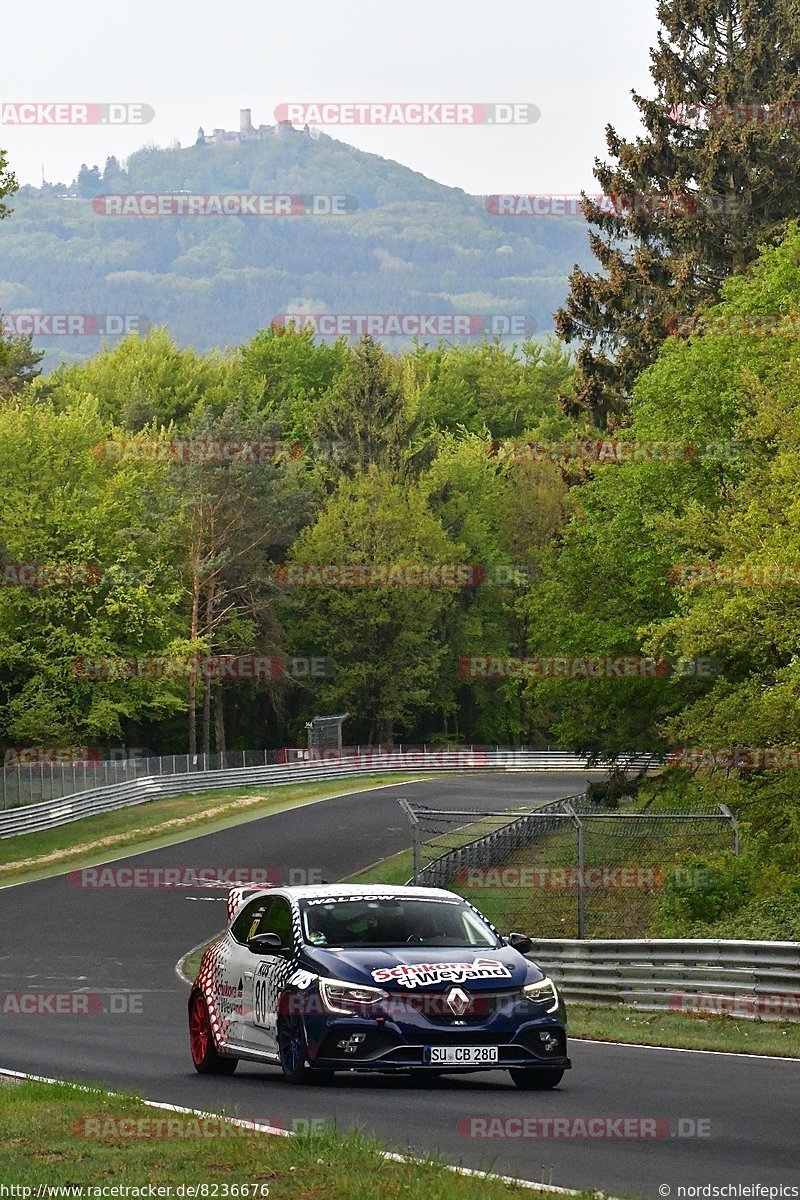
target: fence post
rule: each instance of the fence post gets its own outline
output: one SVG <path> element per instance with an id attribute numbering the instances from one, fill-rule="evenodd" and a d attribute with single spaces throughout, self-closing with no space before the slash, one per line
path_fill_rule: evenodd
<path id="1" fill-rule="evenodd" d="M 727 805 L 720 803 L 719 808 L 721 812 L 727 819 L 731 825 L 733 841 L 733 854 L 738 857 L 740 854 L 740 834 L 738 822 Z"/>
<path id="2" fill-rule="evenodd" d="M 406 800 L 400 798 L 399 803 L 412 825 L 412 840 L 413 877 L 412 882 L 416 884 L 421 871 L 420 856 L 419 825 L 418 818 L 409 804 Z"/>
<path id="3" fill-rule="evenodd" d="M 585 861 L 584 830 L 584 824 L 576 816 L 577 832 L 578 882 L 578 939 L 585 939 L 585 879 L 584 875 Z"/>
<path id="4" fill-rule="evenodd" d="M 585 939 L 585 884 L 584 871 L 585 861 L 584 824 L 580 819 L 575 809 L 570 801 L 565 800 L 562 805 L 572 819 L 576 827 L 578 880 L 577 903 L 578 939 Z"/>

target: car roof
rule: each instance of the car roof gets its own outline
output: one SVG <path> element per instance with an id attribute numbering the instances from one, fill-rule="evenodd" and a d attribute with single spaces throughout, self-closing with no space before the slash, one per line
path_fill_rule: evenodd
<path id="1" fill-rule="evenodd" d="M 245 906 L 254 901 L 276 896 L 283 897 L 295 906 L 300 900 L 367 896 L 372 897 L 391 897 L 421 899 L 447 899 L 464 903 L 463 898 L 445 889 L 383 884 L 327 884 L 321 885 L 256 887 L 249 885 L 239 885 L 229 890 L 227 914 L 229 925 L 237 920 Z"/>
<path id="2" fill-rule="evenodd" d="M 404 885 L 374 884 L 352 884 L 289 886 L 272 889 L 272 894 L 283 894 L 294 900 L 299 900 L 308 898 L 341 897 L 402 897 L 422 899 L 429 898 L 447 898 L 461 900 L 455 893 L 443 889 Z"/>

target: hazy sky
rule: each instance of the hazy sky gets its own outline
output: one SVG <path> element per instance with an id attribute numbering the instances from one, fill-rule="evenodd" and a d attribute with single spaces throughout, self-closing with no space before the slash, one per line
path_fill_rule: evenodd
<path id="1" fill-rule="evenodd" d="M 431 101 L 530 102 L 542 109 L 538 123 L 507 128 L 327 127 L 324 132 L 474 194 L 517 192 L 571 193 L 595 189 L 591 173 L 595 155 L 605 156 L 604 127 L 608 121 L 629 136 L 639 128 L 629 90 L 650 91 L 649 50 L 656 34 L 655 0 L 376 0 L 304 0 L 298 4 L 263 0 L 247 5 L 206 0 L 140 0 L 126 5 L 85 0 L 43 0 L 27 6 L 6 2 L 2 16 L 2 103 L 30 101 L 143 102 L 156 109 L 156 117 L 147 127 L 23 128 L 0 125 L 0 142 L 21 182 L 40 183 L 43 163 L 48 181 L 71 181 L 82 162 L 103 164 L 110 153 L 121 158 L 146 143 L 194 143 L 198 126 L 238 128 L 239 108 L 251 107 L 254 123 L 273 123 L 276 104 L 291 101 Z"/>

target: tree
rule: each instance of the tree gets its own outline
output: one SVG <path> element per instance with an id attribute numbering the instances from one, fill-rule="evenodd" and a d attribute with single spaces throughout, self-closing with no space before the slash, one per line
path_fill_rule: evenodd
<path id="1" fill-rule="evenodd" d="M 195 654 L 275 656 L 281 648 L 282 632 L 275 610 L 276 593 L 269 576 L 269 549 L 290 544 L 306 517 L 309 490 L 298 465 L 272 453 L 272 444 L 279 443 L 274 426 L 263 414 L 245 415 L 241 402 L 234 400 L 219 414 L 199 408 L 188 425 L 187 436 L 191 443 L 210 448 L 207 461 L 173 463 L 169 471 L 182 513 L 179 553 L 189 592 L 187 639 Z M 215 697 L 216 750 L 224 752 L 226 744 L 222 681 L 208 679 L 202 685 L 201 751 L 210 753 L 212 693 Z M 196 715 L 200 681 L 194 673 L 188 680 L 188 753 L 197 753 Z M 256 448 L 252 459 L 246 453 L 227 462 L 213 456 L 212 446 L 236 448 L 245 442 Z"/>
<path id="2" fill-rule="evenodd" d="M 795 310 L 800 292 L 800 229 L 793 225 L 783 245 L 765 250 L 748 277 L 734 277 L 722 287 L 722 302 L 710 311 L 720 319 L 718 332 L 683 342 L 672 338 L 634 387 L 631 425 L 624 438 L 694 444 L 698 454 L 669 461 L 635 462 L 599 467 L 593 480 L 571 493 L 573 515 L 549 578 L 525 599 L 533 651 L 561 655 L 643 655 L 677 664 L 673 677 L 642 679 L 545 679 L 528 685 L 531 702 L 550 718 L 554 739 L 575 749 L 608 756 L 639 748 L 662 753 L 671 748 L 789 747 L 798 745 L 800 599 L 792 572 L 800 558 L 797 511 L 800 454 L 800 358 L 794 333 L 765 335 L 746 318 Z M 753 769 L 735 779 L 737 816 L 750 817 L 778 856 L 781 845 L 796 858 L 800 834 L 797 771 Z M 724 772 L 713 772 L 699 784 L 706 800 L 723 800 Z M 758 584 L 758 566 L 786 566 L 788 579 Z M 752 568 L 753 578 L 737 586 L 715 569 Z M 707 576 L 676 570 L 682 564 L 703 567 Z M 727 320 L 739 317 L 740 330 L 734 333 Z"/>
<path id="3" fill-rule="evenodd" d="M 103 190 L 107 193 L 113 193 L 123 191 L 129 186 L 130 182 L 126 172 L 114 155 L 107 157 L 104 169 L 100 181 Z"/>
<path id="4" fill-rule="evenodd" d="M 150 426 L 157 428 L 173 423 L 184 425 L 197 408 L 220 414 L 236 392 L 239 368 L 235 358 L 216 353 L 201 356 L 191 349 L 177 349 L 166 329 L 157 328 L 142 337 L 132 333 L 111 349 L 107 348 L 85 363 L 57 368 L 50 377 L 58 404 L 89 393 L 97 399 L 100 412 L 110 424 L 119 425 L 135 432 Z"/>
<path id="5" fill-rule="evenodd" d="M 4 201 L 4 199 L 14 194 L 18 189 L 18 183 L 15 176 L 8 166 L 6 152 L 0 149 L 0 219 L 4 219 L 8 216 L 10 211 Z"/>
<path id="6" fill-rule="evenodd" d="M 95 403 L 86 397 L 59 410 L 48 400 L 22 398 L 15 404 L 0 405 L 0 492 L 3 498 L 3 558 L 8 573 L 0 590 L 0 729 L 17 744 L 80 744 L 97 738 L 121 740 L 129 723 L 163 720 L 186 709 L 180 681 L 121 674 L 97 677 L 78 668 L 82 659 L 171 654 L 180 646 L 180 585 L 170 563 L 169 538 L 175 535 L 175 514 L 163 487 L 164 465 L 150 462 L 107 463 L 91 452 L 106 432 Z M 47 570 L 59 566 L 61 582 L 48 583 Z M 24 568 L 43 572 L 32 576 L 34 586 L 26 582 Z"/>
<path id="7" fill-rule="evenodd" d="M 19 392 L 25 384 L 40 374 L 37 367 L 44 353 L 32 350 L 32 337 L 6 337 L 3 327 L 2 313 L 0 315 L 0 398 L 6 398 Z M 5 152 L 0 149 L 0 221 L 10 215 L 10 210 L 4 202 L 4 198 L 14 194 L 18 189 L 17 179 L 7 166 L 7 158 Z"/>
<path id="8" fill-rule="evenodd" d="M 430 466 L 420 477 L 417 485 L 450 538 L 464 548 L 465 562 L 476 566 L 483 576 L 477 586 L 460 589 L 445 613 L 437 638 L 450 651 L 439 676 L 436 735 L 464 735 L 485 743 L 507 744 L 518 740 L 522 729 L 521 688 L 516 680 L 498 686 L 496 680 L 465 679 L 460 672 L 461 660 L 476 656 L 503 656 L 525 654 L 525 629 L 516 612 L 518 599 L 536 575 L 537 551 L 554 536 L 553 520 L 564 490 L 559 473 L 551 464 L 502 462 L 490 454 L 491 444 L 479 436 L 444 432 L 437 440 L 437 453 Z"/>
<path id="9" fill-rule="evenodd" d="M 452 430 L 462 427 L 478 435 L 488 429 L 493 437 L 502 438 L 537 434 L 542 437 L 558 437 L 569 433 L 570 423 L 559 409 L 560 398 L 570 396 L 573 371 L 571 357 L 554 338 L 543 345 L 530 339 L 509 349 L 497 340 L 486 340 L 464 345 L 441 343 L 436 346 L 418 345 L 402 358 L 403 387 L 410 406 L 423 422 Z"/>
<path id="10" fill-rule="evenodd" d="M 99 194 L 101 190 L 101 175 L 98 165 L 89 168 L 84 162 L 73 185 L 79 196 L 86 198 L 92 198 Z"/>
<path id="11" fill-rule="evenodd" d="M 675 352 L 682 372 L 661 373 L 658 402 L 667 398 L 687 411 L 714 405 L 744 450 L 719 480 L 714 503 L 689 507 L 671 532 L 676 542 L 673 561 L 703 565 L 708 585 L 678 586 L 673 610 L 647 627 L 645 644 L 655 653 L 691 659 L 703 654 L 719 660 L 725 669 L 704 692 L 685 705 L 665 725 L 666 740 L 675 747 L 791 748 L 800 744 L 800 658 L 800 604 L 796 576 L 800 553 L 798 498 L 800 487 L 800 360 L 796 336 L 758 336 L 725 332 L 695 339 Z M 780 769 L 780 757 L 774 769 L 759 767 L 732 771 L 736 813 L 757 832 L 762 852 L 773 861 L 783 861 L 794 876 L 800 842 L 800 783 L 796 769 Z M 765 250 L 747 279 L 732 279 L 723 290 L 724 303 L 713 311 L 725 316 L 793 311 L 800 293 L 800 228 L 794 225 L 782 246 Z M 727 773 L 719 770 L 704 778 L 702 786 L 711 800 L 716 797 Z M 649 412 L 654 412 L 659 375 L 652 374 L 640 399 Z M 739 568 L 740 585 L 711 582 L 724 577 L 725 566 Z M 761 566 L 783 568 L 784 574 L 758 581 Z"/>
<path id="12" fill-rule="evenodd" d="M 44 351 L 33 350 L 32 335 L 22 336 L 4 337 L 0 330 L 0 398 L 8 398 L 16 395 L 30 382 L 42 374 L 38 366 L 44 355 Z M 40 394 L 44 394 L 44 388 Z"/>
<path id="13" fill-rule="evenodd" d="M 321 688 L 318 711 L 351 712 L 357 735 L 367 741 L 391 742 L 397 731 L 412 732 L 424 715 L 441 712 L 441 680 L 451 652 L 438 636 L 454 598 L 454 588 L 397 584 L 368 583 L 354 586 L 297 585 L 288 590 L 285 623 L 297 653 L 333 658 L 336 672 Z M 290 557 L 291 564 L 386 566 L 462 563 L 464 550 L 448 536 L 419 491 L 407 489 L 384 470 L 374 466 L 352 480 L 344 476 L 314 525 L 307 528 L 295 542 Z"/>
<path id="14" fill-rule="evenodd" d="M 575 407 L 589 409 L 601 426 L 625 413 L 634 379 L 657 355 L 675 314 L 691 313 L 715 301 L 727 276 L 741 272 L 756 258 L 759 246 L 781 236 L 800 207 L 800 12 L 794 0 L 659 0 L 658 13 L 663 28 L 651 56 L 655 95 L 651 100 L 633 93 L 647 133 L 633 142 L 623 140 L 610 125 L 605 136 L 612 164 L 596 162 L 595 176 L 604 194 L 620 200 L 608 211 L 588 200 L 584 209 L 594 231 L 589 241 L 603 271 L 594 273 L 574 268 L 567 302 L 556 314 L 557 330 L 566 341 L 579 343 Z M 659 205 L 658 197 L 676 197 L 672 205 Z M 741 101 L 756 105 L 751 113 Z"/>
<path id="15" fill-rule="evenodd" d="M 397 472 L 401 469 L 415 421 L 409 412 L 398 375 L 396 361 L 370 337 L 364 337 L 357 343 L 343 369 L 320 401 L 313 430 L 319 442 L 338 449 L 337 461 L 340 469 L 353 473 L 379 465 Z"/>
<path id="16" fill-rule="evenodd" d="M 255 335 L 241 351 L 243 383 L 247 395 L 258 409 L 278 422 L 286 437 L 308 443 L 312 439 L 316 411 L 321 397 L 331 386 L 351 354 L 344 338 L 329 346 L 324 341 L 316 342 L 311 330 L 298 330 L 290 326 L 273 325 Z"/>

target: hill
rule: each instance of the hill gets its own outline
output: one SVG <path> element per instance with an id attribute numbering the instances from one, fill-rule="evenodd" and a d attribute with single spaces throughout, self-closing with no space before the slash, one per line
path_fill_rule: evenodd
<path id="1" fill-rule="evenodd" d="M 462 313 L 524 317 L 526 330 L 538 336 L 552 330 L 552 314 L 567 292 L 567 275 L 576 261 L 587 266 L 591 258 L 582 217 L 504 218 L 487 213 L 484 200 L 435 182 L 401 165 L 327 137 L 288 129 L 269 140 L 167 149 L 148 147 L 134 153 L 123 167 L 110 158 L 103 173 L 83 168 L 76 183 L 23 188 L 13 202 L 13 216 L 0 224 L 0 311 L 126 315 L 150 324 L 167 325 L 178 344 L 202 350 L 242 343 L 277 315 L 290 311 L 341 313 Z M 111 216 L 100 213 L 96 195 L 133 193 L 285 194 L 349 197 L 350 212 L 333 216 Z M 37 339 L 50 361 L 94 354 L 101 339 L 96 335 Z"/>

